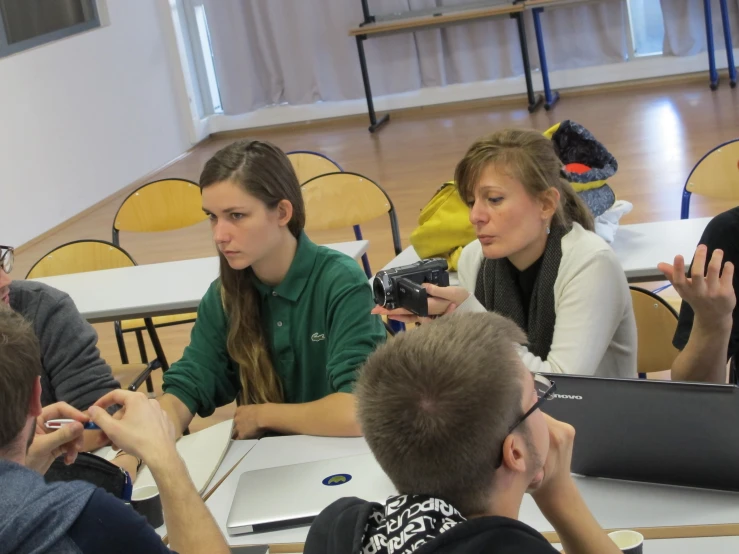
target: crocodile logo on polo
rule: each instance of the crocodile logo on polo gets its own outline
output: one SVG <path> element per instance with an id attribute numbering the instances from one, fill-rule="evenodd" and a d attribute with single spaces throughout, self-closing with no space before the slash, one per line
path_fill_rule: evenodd
<path id="1" fill-rule="evenodd" d="M 352 476 L 348 474 L 336 474 L 330 476 L 323 479 L 322 484 L 326 486 L 336 486 L 345 484 L 352 480 Z"/>
<path id="2" fill-rule="evenodd" d="M 325 334 L 315 333 L 311 336 L 311 340 L 314 342 L 319 342 L 325 340 Z"/>

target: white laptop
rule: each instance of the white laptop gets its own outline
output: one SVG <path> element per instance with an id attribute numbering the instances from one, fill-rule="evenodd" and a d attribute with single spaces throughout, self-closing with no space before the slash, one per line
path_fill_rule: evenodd
<path id="1" fill-rule="evenodd" d="M 315 517 L 325 508 L 339 498 L 352 496 L 384 504 L 388 496 L 396 494 L 394 486 L 371 454 L 352 456 L 245 472 L 240 478 L 227 522 L 227 530 L 230 535 L 268 531 L 310 525 Z"/>

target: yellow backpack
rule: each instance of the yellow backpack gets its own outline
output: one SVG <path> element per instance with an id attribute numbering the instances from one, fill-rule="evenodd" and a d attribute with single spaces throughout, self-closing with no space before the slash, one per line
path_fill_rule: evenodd
<path id="1" fill-rule="evenodd" d="M 591 169 L 585 173 L 573 173 L 563 170 L 563 177 L 567 179 L 596 216 L 601 214 L 615 202 L 615 194 L 605 183 L 616 171 L 618 166 L 616 160 L 600 142 L 585 128 L 573 121 L 567 120 L 555 125 L 542 134 L 554 142 L 556 152 L 565 165 L 574 162 L 586 163 Z M 469 221 L 469 209 L 458 194 L 454 182 L 450 181 L 443 185 L 428 204 L 422 209 L 418 222 L 418 226 L 411 235 L 410 241 L 421 259 L 432 257 L 442 257 L 446 259 L 450 270 L 456 270 L 459 257 L 464 247 L 476 238 L 475 229 Z"/>
<path id="2" fill-rule="evenodd" d="M 437 192 L 428 204 L 422 209 L 418 222 L 418 227 L 411 233 L 410 242 L 421 259 L 433 257 L 441 257 L 446 258 L 450 271 L 456 271 L 459 258 L 464 246 L 475 240 L 476 236 L 475 230 L 469 221 L 469 208 L 463 201 L 457 192 L 454 182 L 446 182 Z"/>

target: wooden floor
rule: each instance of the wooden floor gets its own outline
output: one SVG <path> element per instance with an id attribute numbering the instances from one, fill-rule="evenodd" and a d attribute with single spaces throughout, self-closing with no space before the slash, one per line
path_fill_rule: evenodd
<path id="1" fill-rule="evenodd" d="M 618 197 L 634 203 L 634 210 L 621 223 L 679 219 L 682 187 L 695 162 L 713 146 L 739 136 L 739 92 L 726 86 L 712 93 L 703 79 L 693 82 L 644 86 L 602 93 L 565 95 L 552 112 L 541 111 L 531 116 L 521 103 L 439 107 L 393 114 L 390 123 L 375 135 L 368 133 L 366 119 L 357 118 L 248 132 L 242 135 L 272 141 L 284 150 L 302 149 L 323 152 L 347 170 L 361 173 L 382 184 L 396 206 L 404 248 L 421 209 L 442 183 L 452 178 L 454 167 L 472 141 L 485 134 L 507 127 L 543 129 L 568 118 L 586 126 L 617 158 L 620 170 L 610 182 Z M 156 236 L 121 235 L 121 243 L 140 264 L 215 255 L 206 222 L 188 229 Z M 50 249 L 73 239 L 94 238 L 110 240 L 113 215 L 127 191 L 122 192 L 48 237 L 19 250 L 13 277 L 22 278 L 33 263 Z M 203 164 L 215 151 L 237 138 L 231 136 L 205 141 L 188 154 L 157 173 L 146 178 L 183 177 L 197 181 Z M 394 256 L 387 217 L 363 226 L 365 237 L 371 241 L 369 254 L 373 269 L 378 269 Z M 189 339 L 189 326 L 178 326 L 159 331 L 170 362 L 178 360 Z M 110 324 L 97 325 L 102 353 L 111 364 L 120 362 Z M 693 200 L 691 216 L 713 215 L 732 206 L 731 202 Z M 351 229 L 311 235 L 318 242 L 352 240 Z M 136 354 L 135 341 L 128 337 L 129 353 Z M 227 417 L 232 407 L 219 411 L 218 418 Z"/>

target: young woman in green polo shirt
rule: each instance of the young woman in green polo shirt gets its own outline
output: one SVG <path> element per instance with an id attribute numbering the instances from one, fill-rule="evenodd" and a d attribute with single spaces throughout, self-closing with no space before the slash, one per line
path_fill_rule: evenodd
<path id="1" fill-rule="evenodd" d="M 335 436 L 359 436 L 352 389 L 358 368 L 386 335 L 380 317 L 368 314 L 374 304 L 365 274 L 354 260 L 333 250 L 316 245 L 304 234 L 305 210 L 298 180 L 288 158 L 276 147 L 266 142 L 241 140 L 221 150 L 205 164 L 200 180 L 203 208 L 210 219 L 213 237 L 220 256 L 220 278 L 213 283 L 199 306 L 197 319 L 183 357 L 164 374 L 164 392 L 160 401 L 179 434 L 185 430 L 195 415 L 210 416 L 216 408 L 237 400 L 234 437 L 241 439 L 258 437 L 265 432 Z"/>

